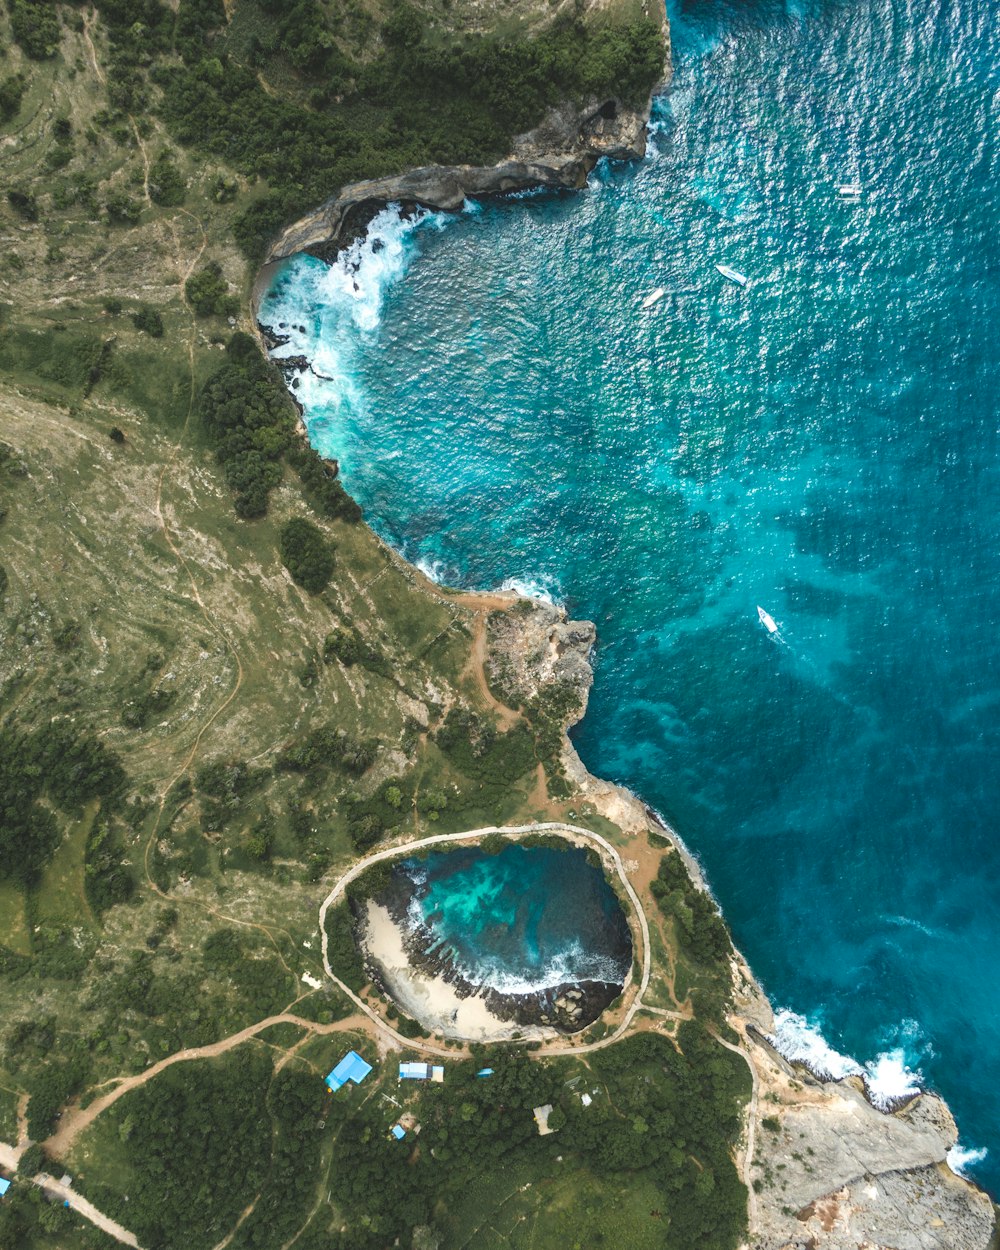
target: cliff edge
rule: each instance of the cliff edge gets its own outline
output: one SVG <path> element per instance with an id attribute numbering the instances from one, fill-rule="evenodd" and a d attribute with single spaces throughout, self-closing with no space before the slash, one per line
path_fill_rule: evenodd
<path id="1" fill-rule="evenodd" d="M 405 208 L 423 207 L 436 211 L 459 211 L 466 199 L 483 199 L 532 188 L 555 190 L 581 188 L 600 159 L 631 160 L 645 155 L 646 131 L 654 91 L 642 109 L 631 108 L 618 98 L 592 99 L 580 105 L 564 104 L 550 110 L 538 127 L 515 137 L 509 157 L 492 166 L 434 165 L 413 169 L 395 176 L 358 182 L 345 187 L 315 210 L 283 230 L 270 249 L 266 263 L 276 262 L 302 251 L 333 254 L 364 229 L 373 216 L 388 203 L 398 203 Z M 663 23 L 665 58 L 659 91 L 670 79 L 670 49 L 668 25 Z"/>

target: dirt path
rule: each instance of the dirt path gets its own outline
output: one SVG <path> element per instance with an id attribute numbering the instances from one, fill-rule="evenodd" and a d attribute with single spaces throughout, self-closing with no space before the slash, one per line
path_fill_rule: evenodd
<path id="1" fill-rule="evenodd" d="M 116 1240 L 123 1244 L 139 1250 L 139 1242 L 132 1233 L 102 1213 L 80 1194 L 45 1173 L 41 1173 L 32 1180 L 45 1193 L 65 1203 L 72 1209 Z M 25 1138 L 16 1148 L 0 1141 L 0 1166 L 12 1173 L 16 1172 L 21 1155 L 28 1146 Z"/>
<path id="2" fill-rule="evenodd" d="M 464 674 L 472 678 L 480 695 L 486 704 L 498 717 L 502 730 L 507 731 L 519 722 L 521 718 L 520 714 L 505 705 L 492 693 L 487 680 L 485 668 L 487 653 L 487 625 L 488 611 L 479 606 L 476 611 L 473 642 Z"/>
<path id="3" fill-rule="evenodd" d="M 601 835 L 580 827 L 559 822 L 542 822 L 525 825 L 500 827 L 492 826 L 458 833 L 434 835 L 415 841 L 399 841 L 394 845 L 368 855 L 353 865 L 338 881 L 321 905 L 319 918 L 324 969 L 327 975 L 347 997 L 368 1016 L 380 1031 L 402 1047 L 446 1057 L 455 1057 L 457 1052 L 422 1041 L 404 1038 L 386 1023 L 377 1013 L 334 974 L 329 962 L 326 918 L 328 910 L 344 893 L 347 886 L 371 865 L 430 846 L 479 839 L 493 832 L 514 836 L 543 832 L 562 833 L 597 844 L 609 856 L 633 906 L 642 937 L 642 973 L 639 986 L 619 1025 L 610 1035 L 594 1043 L 575 1044 L 569 1039 L 551 1044 L 546 1049 L 546 1053 L 568 1052 L 582 1054 L 602 1049 L 621 1039 L 625 1035 L 642 1003 L 650 979 L 651 963 L 649 928 L 642 905 L 629 880 L 618 850 Z"/>
<path id="4" fill-rule="evenodd" d="M 741 1057 L 749 1068 L 752 1080 L 752 1094 L 747 1110 L 747 1131 L 745 1148 L 743 1156 L 742 1178 L 748 1192 L 748 1215 L 749 1227 L 751 1231 L 755 1228 L 757 1217 L 757 1195 L 752 1184 L 751 1171 L 754 1153 L 758 1103 L 759 1081 L 756 1067 L 750 1054 L 740 1047 L 724 1039 L 713 1031 L 712 1035 L 719 1044 Z"/>
<path id="5" fill-rule="evenodd" d="M 167 1057 L 138 1074 L 121 1079 L 115 1088 L 97 1098 L 86 1107 L 71 1106 L 64 1111 L 58 1130 L 42 1143 L 46 1151 L 54 1157 L 62 1157 L 67 1153 L 79 1135 L 105 1111 L 122 1097 L 153 1079 L 166 1069 L 178 1063 L 214 1058 L 238 1047 L 272 1026 L 283 1023 L 293 1024 L 318 1035 L 324 1036 L 360 1027 L 367 1028 L 369 1021 L 362 1016 L 352 1016 L 326 1025 L 311 1021 L 290 1012 L 283 1012 L 258 1022 L 220 1041 L 201 1047 L 185 1049 Z"/>
<path id="6" fill-rule="evenodd" d="M 80 1194 L 44 1173 L 34 1178 L 34 1183 L 47 1195 L 55 1197 L 113 1238 L 122 1244 L 139 1250 L 139 1243 L 135 1235 L 102 1213 Z"/>
<path id="7" fill-rule="evenodd" d="M 92 6 L 84 16 L 83 37 L 87 46 L 89 58 L 96 78 L 103 87 L 106 83 L 106 77 L 99 64 L 96 53 L 96 49 L 92 37 L 92 31 L 97 19 L 97 12 Z"/>

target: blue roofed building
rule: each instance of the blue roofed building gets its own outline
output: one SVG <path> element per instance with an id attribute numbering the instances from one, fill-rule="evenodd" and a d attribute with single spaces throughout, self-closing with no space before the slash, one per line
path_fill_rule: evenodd
<path id="1" fill-rule="evenodd" d="M 4 1196 L 10 1188 L 11 1182 L 0 1177 L 0 1199 Z"/>
<path id="2" fill-rule="evenodd" d="M 399 1080 L 430 1080 L 440 1083 L 444 1078 L 444 1070 L 443 1066 L 414 1062 L 399 1063 Z"/>
<path id="3" fill-rule="evenodd" d="M 333 1093 L 338 1090 L 349 1081 L 359 1085 L 372 1070 L 372 1066 L 354 1051 L 350 1050 L 325 1079 L 325 1084 Z"/>
<path id="4" fill-rule="evenodd" d="M 397 1122 L 390 1131 L 392 1135 L 397 1141 L 403 1139 L 406 1135 L 406 1130 Z"/>

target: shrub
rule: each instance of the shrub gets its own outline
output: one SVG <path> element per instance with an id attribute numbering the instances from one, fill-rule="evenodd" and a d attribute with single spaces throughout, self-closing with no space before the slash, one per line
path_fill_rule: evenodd
<path id="1" fill-rule="evenodd" d="M 231 303 L 228 297 L 228 285 L 217 262 L 211 261 L 195 274 L 188 278 L 185 284 L 185 296 L 198 316 L 225 315 L 230 311 Z"/>
<path id="2" fill-rule="evenodd" d="M 164 330 L 162 317 L 159 311 L 147 305 L 143 305 L 131 314 L 131 318 L 137 330 L 157 338 L 162 337 Z"/>
<path id="3" fill-rule="evenodd" d="M 34 194 L 14 188 L 10 188 L 7 193 L 7 198 L 15 212 L 25 220 L 32 222 L 37 222 L 39 216 L 37 203 Z"/>
<path id="4" fill-rule="evenodd" d="M 27 81 L 23 74 L 12 74 L 0 81 L 0 121 L 5 122 L 13 120 L 19 112 Z"/>
<path id="5" fill-rule="evenodd" d="M 12 30 L 15 39 L 30 58 L 38 60 L 48 59 L 55 55 L 60 39 L 60 24 L 55 6 L 35 0 L 11 0 L 9 8 Z"/>
<path id="6" fill-rule="evenodd" d="M 186 196 L 186 183 L 175 162 L 173 156 L 168 150 L 164 150 L 150 167 L 149 178 L 149 192 L 151 200 L 162 206 L 170 207 L 182 205 Z"/>

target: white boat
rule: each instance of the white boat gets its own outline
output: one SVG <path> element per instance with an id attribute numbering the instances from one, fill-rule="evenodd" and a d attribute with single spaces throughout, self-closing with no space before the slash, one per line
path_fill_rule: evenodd
<path id="1" fill-rule="evenodd" d="M 722 276 L 740 286 L 745 287 L 748 282 L 748 278 L 734 269 L 727 265 L 717 263 L 715 267 Z"/>
<path id="2" fill-rule="evenodd" d="M 778 631 L 778 626 L 770 614 L 758 605 L 757 610 L 760 622 L 762 623 L 770 634 L 776 634 Z"/>
<path id="3" fill-rule="evenodd" d="M 857 182 L 841 184 L 837 187 L 838 194 L 844 198 L 856 199 L 860 197 L 863 189 L 861 184 Z"/>
<path id="4" fill-rule="evenodd" d="M 642 310 L 648 310 L 657 304 L 665 296 L 666 289 L 662 287 L 658 287 L 643 299 L 641 306 Z"/>

